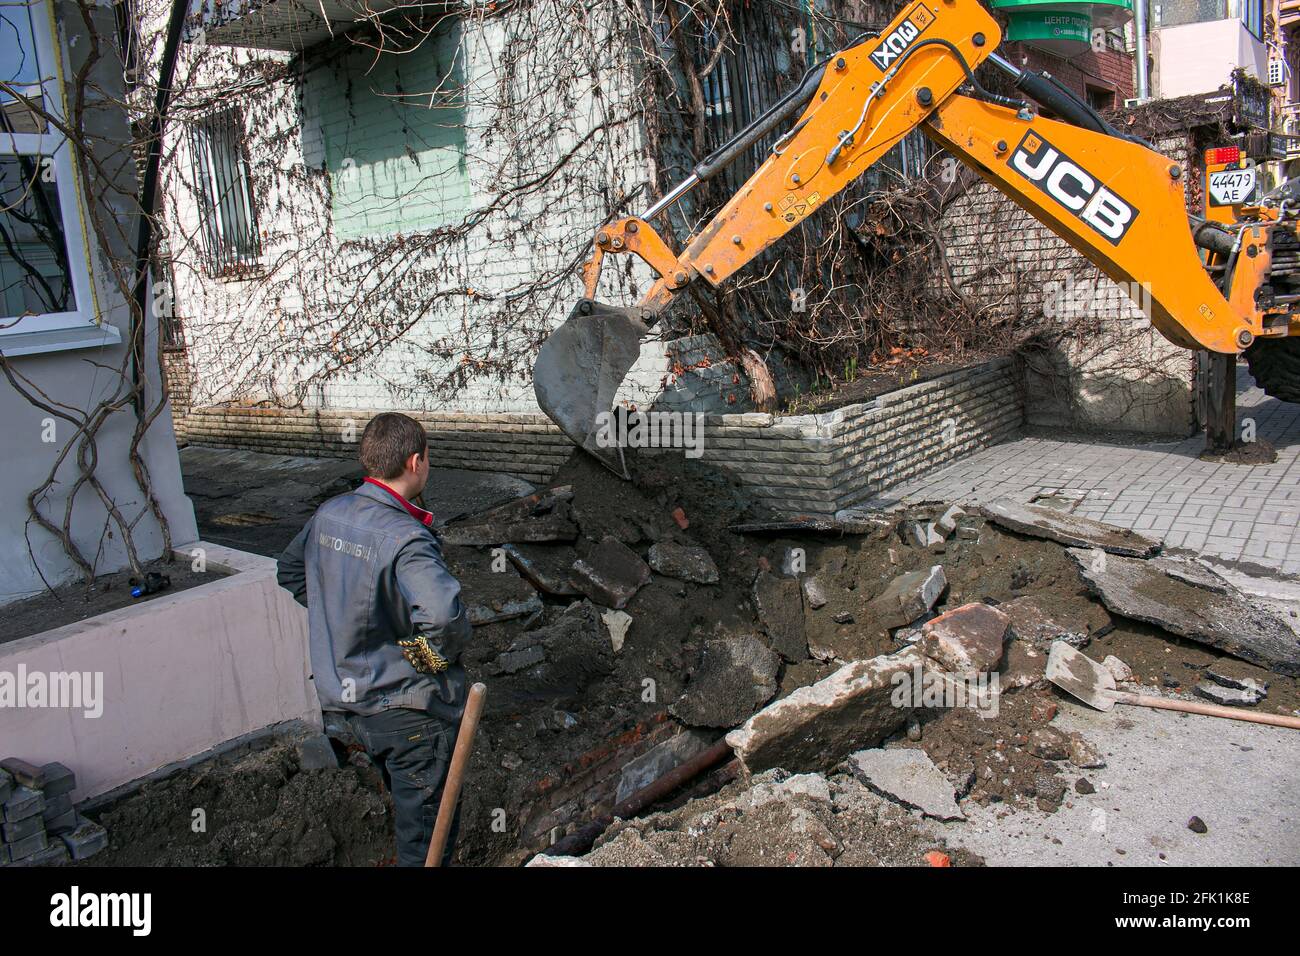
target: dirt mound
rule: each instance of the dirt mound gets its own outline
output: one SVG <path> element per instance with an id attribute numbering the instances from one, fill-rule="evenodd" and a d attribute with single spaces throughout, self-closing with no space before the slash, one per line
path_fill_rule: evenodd
<path id="1" fill-rule="evenodd" d="M 1033 806 L 1052 813 L 1060 802 L 1071 767 L 1065 759 L 1046 759 L 1034 733 L 1047 728 L 1056 711 L 1053 692 L 1045 687 L 1026 692 L 1001 694 L 997 718 L 986 718 L 970 707 L 925 712 L 921 718 L 922 736 L 919 742 L 900 740 L 899 745 L 920 748 L 955 785 L 956 793 L 982 804 L 1007 802 L 1020 806 Z"/>
<path id="2" fill-rule="evenodd" d="M 300 770 L 292 741 L 266 739 L 144 786 L 113 804 L 87 814 L 109 830 L 109 848 L 81 865 L 95 866 L 294 866 L 317 865 L 364 866 L 389 862 L 394 852 L 391 803 L 375 770 L 349 766 L 336 770 Z"/>
<path id="3" fill-rule="evenodd" d="M 614 825 L 582 861 L 592 866 L 851 866 L 927 866 L 926 854 L 937 850 L 947 856 L 953 865 L 982 865 L 982 859 L 970 853 L 949 848 L 908 811 L 872 792 L 850 774 L 790 774 L 774 769 L 745 782 L 732 783 L 712 796 L 694 800 L 676 810 Z"/>
<path id="4" fill-rule="evenodd" d="M 1207 451 L 1198 456 L 1200 460 L 1236 464 L 1249 465 L 1270 464 L 1277 461 L 1277 451 L 1270 442 L 1262 438 L 1249 442 L 1237 442 L 1229 451 L 1222 453 L 1214 453 Z"/>

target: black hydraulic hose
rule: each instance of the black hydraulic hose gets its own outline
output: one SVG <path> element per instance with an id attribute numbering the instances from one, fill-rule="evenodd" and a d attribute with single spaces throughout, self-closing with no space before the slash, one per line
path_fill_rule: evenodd
<path id="1" fill-rule="evenodd" d="M 167 33 L 160 66 L 154 112 L 150 120 L 149 138 L 140 198 L 141 210 L 135 246 L 135 279 L 133 294 L 139 325 L 132 329 L 133 374 L 133 403 L 139 410 L 142 396 L 141 377 L 145 353 L 148 279 L 154 231 L 154 215 L 156 211 L 162 140 L 183 29 L 189 5 L 186 0 L 172 0 Z"/>
<path id="2" fill-rule="evenodd" d="M 1019 109 L 1025 106 L 1024 102 L 989 91 L 977 80 L 973 71 L 960 49 L 946 38 L 933 37 L 919 41 L 903 53 L 891 71 L 898 68 L 919 50 L 931 45 L 939 45 L 947 49 L 955 57 L 965 73 L 969 84 L 981 98 L 993 103 L 1015 109 Z"/>
<path id="3" fill-rule="evenodd" d="M 1056 83 L 1049 77 L 1024 70 L 1016 82 L 1016 87 L 1042 106 L 1048 109 L 1063 121 L 1093 132 L 1122 138 L 1121 134 L 1107 123 L 1095 110 L 1075 97 L 1071 92 Z"/>
<path id="4" fill-rule="evenodd" d="M 802 109 L 811 101 L 821 83 L 827 65 L 835 58 L 829 57 L 810 67 L 805 73 L 799 84 L 735 136 L 697 164 L 691 172 L 702 182 L 709 180 L 776 127 Z M 877 34 L 867 32 L 859 35 L 844 50 L 852 49 Z M 839 56 L 843 51 L 839 51 L 834 56 Z"/>
<path id="5" fill-rule="evenodd" d="M 1139 144 L 1151 148 L 1151 144 L 1139 137 L 1133 136 L 1115 128 L 1091 106 L 1049 74 L 1023 71 L 1016 82 L 1016 88 L 1053 113 L 1062 120 L 1090 131 Z"/>
<path id="6" fill-rule="evenodd" d="M 1236 244 L 1236 235 L 1218 223 L 1208 221 L 1201 217 L 1193 214 L 1189 214 L 1189 223 L 1195 244 L 1200 248 L 1208 250 L 1224 256 L 1230 256 Z"/>

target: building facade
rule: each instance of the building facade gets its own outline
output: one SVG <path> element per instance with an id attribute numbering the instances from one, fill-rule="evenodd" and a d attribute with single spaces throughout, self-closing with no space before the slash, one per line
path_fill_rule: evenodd
<path id="1" fill-rule="evenodd" d="M 178 546 L 197 539 L 193 510 L 183 494 L 170 412 L 161 386 L 157 317 L 151 297 L 142 317 L 129 305 L 139 213 L 135 137 L 129 122 L 120 22 L 112 5 L 83 5 L 62 0 L 27 0 L 0 9 L 0 65 L 8 90 L 1 93 L 0 202 L 0 364 L 5 374 L 0 383 L 0 547 L 10 559 L 0 564 L 0 605 L 80 577 L 87 579 L 161 556 L 167 539 Z"/>

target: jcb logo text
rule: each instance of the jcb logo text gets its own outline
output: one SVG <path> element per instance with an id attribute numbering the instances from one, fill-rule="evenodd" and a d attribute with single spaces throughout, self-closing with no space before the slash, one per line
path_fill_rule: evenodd
<path id="1" fill-rule="evenodd" d="M 1011 167 L 1087 224 L 1114 245 L 1119 245 L 1139 213 L 1137 209 L 1036 133 L 1031 132 L 1026 135 L 1009 160 Z"/>

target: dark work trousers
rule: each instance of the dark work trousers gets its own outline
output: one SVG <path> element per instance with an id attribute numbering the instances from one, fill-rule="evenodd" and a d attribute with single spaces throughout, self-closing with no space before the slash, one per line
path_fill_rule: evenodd
<path id="1" fill-rule="evenodd" d="M 347 723 L 381 771 L 384 782 L 394 801 L 398 866 L 423 866 L 432 836 L 458 728 L 456 724 L 421 711 L 406 709 L 391 709 L 371 716 L 347 715 Z M 442 863 L 448 865 L 456 842 L 460 820 L 460 807 L 458 803 Z"/>

